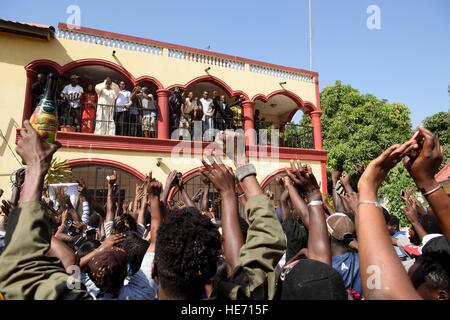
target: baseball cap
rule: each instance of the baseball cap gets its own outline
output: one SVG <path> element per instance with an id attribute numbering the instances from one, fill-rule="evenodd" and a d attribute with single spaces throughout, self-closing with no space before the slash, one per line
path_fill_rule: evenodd
<path id="1" fill-rule="evenodd" d="M 347 295 L 344 282 L 340 273 L 329 265 L 319 261 L 310 259 L 300 259 L 284 267 L 281 272 L 279 284 L 280 296 L 280 300 L 347 300 Z"/>
<path id="2" fill-rule="evenodd" d="M 415 256 L 419 256 L 423 253 L 433 253 L 431 252 L 450 253 L 450 246 L 445 238 L 442 234 L 434 233 L 432 234 L 428 234 L 424 236 L 420 245 L 418 246 L 410 244 L 403 247 L 405 251 Z"/>
<path id="3" fill-rule="evenodd" d="M 353 237 L 355 233 L 355 225 L 352 221 L 346 214 L 342 213 L 335 213 L 327 218 L 326 220 L 328 231 L 332 237 L 337 240 L 342 241 L 346 238 Z"/>

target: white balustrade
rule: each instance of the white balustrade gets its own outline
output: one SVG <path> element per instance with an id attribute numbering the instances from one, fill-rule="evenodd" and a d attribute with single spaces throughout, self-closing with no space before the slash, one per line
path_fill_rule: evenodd
<path id="1" fill-rule="evenodd" d="M 154 55 L 163 55 L 164 51 L 164 47 L 158 46 L 143 42 L 138 42 L 117 38 L 111 38 L 87 33 L 76 29 L 62 28 L 57 30 L 57 37 L 63 39 L 97 44 L 130 51 L 141 52 Z M 199 63 L 237 70 L 245 70 L 245 62 L 232 59 L 224 58 L 202 53 L 193 52 L 167 47 L 167 56 L 171 58 L 188 61 L 195 63 Z M 267 76 L 312 83 L 314 82 L 314 76 L 310 74 L 284 70 L 275 67 L 271 67 L 249 63 L 248 71 Z"/>

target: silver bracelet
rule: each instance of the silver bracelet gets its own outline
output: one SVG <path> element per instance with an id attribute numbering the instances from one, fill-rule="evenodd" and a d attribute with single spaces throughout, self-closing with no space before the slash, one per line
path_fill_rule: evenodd
<path id="1" fill-rule="evenodd" d="M 378 208 L 382 209 L 382 207 L 379 202 L 375 201 L 360 201 L 358 204 L 358 208 L 360 204 L 373 204 L 377 206 Z"/>
<path id="2" fill-rule="evenodd" d="M 440 189 L 441 188 L 440 184 L 439 186 L 425 193 L 422 193 L 423 196 L 427 196 Z"/>
<path id="3" fill-rule="evenodd" d="M 323 205 L 323 201 L 317 200 L 313 200 L 315 201 L 311 201 L 306 205 L 310 206 L 319 205 Z"/>

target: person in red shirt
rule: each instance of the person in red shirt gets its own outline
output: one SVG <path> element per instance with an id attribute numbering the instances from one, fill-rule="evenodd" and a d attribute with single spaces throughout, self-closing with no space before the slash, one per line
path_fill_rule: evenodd
<path id="1" fill-rule="evenodd" d="M 83 95 L 82 116 L 82 127 L 81 132 L 86 133 L 93 133 L 95 126 L 94 120 L 95 122 L 96 109 L 97 99 L 97 95 L 95 92 L 93 84 L 88 84 L 86 91 Z"/>

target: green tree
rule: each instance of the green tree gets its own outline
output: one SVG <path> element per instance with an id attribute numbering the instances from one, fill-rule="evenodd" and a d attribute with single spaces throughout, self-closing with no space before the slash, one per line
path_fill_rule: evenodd
<path id="1" fill-rule="evenodd" d="M 328 86 L 321 91 L 320 96 L 322 114 L 321 118 L 322 138 L 324 149 L 329 150 L 327 163 L 328 181 L 331 177 L 330 173 L 335 170 L 346 171 L 353 176 L 352 182 L 355 186 L 358 178 L 353 166 L 356 162 L 367 166 L 369 162 L 378 156 L 391 145 L 403 142 L 410 138 L 412 134 L 409 108 L 402 103 L 389 103 L 385 100 L 381 100 L 370 94 L 363 94 L 349 85 L 343 85 L 340 81 L 336 81 L 334 86 Z M 380 191 L 379 197 L 387 199 L 388 203 L 388 210 L 399 217 L 404 224 L 405 221 L 400 207 L 402 204 L 399 195 L 402 188 L 415 185 L 405 169 L 397 168 L 390 173 Z M 309 116 L 304 116 L 300 122 L 301 125 L 312 125 Z"/>
<path id="2" fill-rule="evenodd" d="M 441 165 L 439 169 L 440 170 L 447 164 L 450 162 L 450 153 L 449 149 L 450 145 L 450 112 L 439 112 L 426 118 L 422 121 L 422 125 L 431 131 L 438 136 L 441 144 L 444 148 L 444 158 Z"/>

